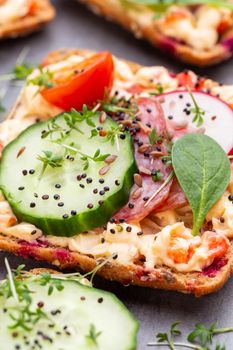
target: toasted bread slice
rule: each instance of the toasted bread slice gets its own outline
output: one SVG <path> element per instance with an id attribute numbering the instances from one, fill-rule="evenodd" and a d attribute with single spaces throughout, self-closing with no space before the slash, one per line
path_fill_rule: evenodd
<path id="1" fill-rule="evenodd" d="M 24 36 L 39 29 L 48 22 L 52 21 L 55 16 L 55 9 L 51 4 L 50 0 L 36 0 L 35 2 L 36 6 L 33 12 L 23 17 L 21 17 L 11 22 L 5 23 L 0 26 L 0 39 L 20 37 L 18 36 Z"/>
<path id="2" fill-rule="evenodd" d="M 144 19 L 139 10 L 133 14 L 124 5 L 124 1 L 120 0 L 116 1 L 106 0 L 105 1 L 99 0 L 79 0 L 86 5 L 96 14 L 106 17 L 107 19 L 118 23 L 128 30 L 134 33 L 135 37 L 140 38 L 144 38 L 147 40 L 153 45 L 161 49 L 162 51 L 167 52 L 180 60 L 190 64 L 203 67 L 213 65 L 225 60 L 232 56 L 233 26 L 224 31 L 216 44 L 209 50 L 202 50 L 195 48 L 188 44 L 180 40 L 176 40 L 176 29 L 174 29 L 174 37 L 164 35 L 160 27 L 160 23 L 155 20 L 154 21 L 156 13 L 153 20 L 153 11 L 146 20 L 146 13 Z"/>
<path id="3" fill-rule="evenodd" d="M 118 281 L 126 285 L 131 284 L 146 287 L 177 291 L 185 293 L 191 293 L 197 296 L 201 296 L 216 291 L 222 287 L 231 275 L 233 263 L 233 244 L 231 240 L 231 246 L 226 255 L 217 261 L 215 260 L 212 265 L 200 272 L 181 273 L 165 266 L 156 266 L 152 269 L 145 268 L 140 262 L 136 262 L 125 265 L 114 259 L 109 260 L 104 267 L 99 270 L 98 274 L 107 279 Z M 96 258 L 89 254 L 85 254 L 72 251 L 60 245 L 41 240 L 32 240 L 28 241 L 1 233 L 0 234 L 0 249 L 25 258 L 31 258 L 48 262 L 60 269 L 64 269 L 68 268 L 86 271 L 91 271 L 103 258 Z M 85 56 L 91 53 L 87 50 L 60 50 L 50 53 L 43 63 L 45 65 L 54 63 L 65 59 L 74 54 Z M 9 116 L 10 120 L 16 119 L 19 109 L 23 102 L 20 97 Z M 127 62 L 133 72 L 136 72 L 141 66 L 131 62 Z M 214 86 L 219 84 L 212 82 Z M 220 87 L 221 90 L 227 87 Z M 210 82 L 207 82 L 209 87 Z"/>

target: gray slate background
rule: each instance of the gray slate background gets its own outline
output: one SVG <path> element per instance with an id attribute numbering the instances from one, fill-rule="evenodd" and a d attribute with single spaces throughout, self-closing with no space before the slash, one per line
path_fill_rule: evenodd
<path id="1" fill-rule="evenodd" d="M 116 55 L 147 65 L 165 65 L 175 72 L 188 67 L 158 52 L 145 42 L 134 39 L 132 35 L 121 29 L 116 25 L 109 23 L 95 16 L 73 0 L 53 0 L 57 10 L 57 19 L 41 32 L 22 39 L 5 41 L 0 43 L 0 74 L 7 73 L 14 67 L 17 56 L 24 47 L 30 47 L 28 61 L 37 64 L 51 50 L 66 47 L 90 48 L 96 50 L 110 50 Z M 96 286 L 113 292 L 121 299 L 140 321 L 140 329 L 138 343 L 138 350 L 146 349 L 147 342 L 153 339 L 155 332 L 164 331 L 168 328 L 171 322 L 182 321 L 183 325 L 184 335 L 190 331 L 195 323 L 200 322 L 209 324 L 217 320 L 221 326 L 233 325 L 233 281 L 229 281 L 220 292 L 198 299 L 188 295 L 183 295 L 176 293 L 145 289 L 136 287 L 124 287 L 116 283 L 112 283 L 97 279 Z M 194 70 L 198 73 L 205 75 L 224 83 L 233 83 L 233 61 L 231 60 L 219 66 L 208 69 Z M 41 263 L 28 261 L 8 255 L 10 263 L 13 267 L 26 262 L 28 268 L 44 265 Z M 7 94 L 4 104 L 9 108 L 12 104 L 18 91 L 18 88 L 11 88 Z M 227 350 L 233 350 L 233 334 L 228 334 L 221 338 Z M 4 260 L 5 253 L 0 253 L 0 263 L 1 275 L 5 275 Z"/>

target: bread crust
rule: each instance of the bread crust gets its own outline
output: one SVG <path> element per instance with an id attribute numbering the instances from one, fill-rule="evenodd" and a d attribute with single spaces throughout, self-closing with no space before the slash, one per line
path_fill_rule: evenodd
<path id="1" fill-rule="evenodd" d="M 127 11 L 125 11 L 123 7 L 114 5 L 112 1 L 106 0 L 105 1 L 99 0 L 78 0 L 82 3 L 86 5 L 96 14 L 106 17 L 108 20 L 116 22 L 128 30 L 134 33 L 137 38 L 144 38 L 150 42 L 154 46 L 158 47 L 163 51 L 171 54 L 179 60 L 196 66 L 203 67 L 217 64 L 231 57 L 233 51 L 220 43 L 214 46 L 212 50 L 206 51 L 199 51 L 185 44 L 176 42 L 165 36 L 159 31 L 159 27 L 154 26 L 151 22 L 146 25 L 141 23 L 130 17 Z M 224 34 L 225 39 L 233 37 L 233 28 Z"/>
<path id="2" fill-rule="evenodd" d="M 44 25 L 49 22 L 53 20 L 55 16 L 55 9 L 50 2 L 50 0 L 36 0 L 36 10 L 34 14 L 27 15 L 12 22 L 7 23 L 0 26 L 0 39 L 13 38 L 17 37 L 24 36 L 39 29 Z"/>
<path id="3" fill-rule="evenodd" d="M 233 244 L 231 241 L 231 246 L 227 254 L 221 259 L 215 262 L 209 267 L 202 272 L 180 273 L 173 270 L 167 267 L 156 267 L 153 269 L 147 269 L 140 265 L 132 264 L 127 266 L 119 264 L 117 260 L 113 260 L 100 269 L 98 274 L 106 279 L 120 282 L 125 285 L 131 284 L 145 287 L 176 291 L 193 294 L 198 297 L 217 291 L 223 286 L 231 275 L 233 263 Z M 30 243 L 11 237 L 6 236 L 0 233 L 0 249 L 25 258 L 31 258 L 45 261 L 55 266 L 60 269 L 74 269 L 86 271 L 90 271 L 98 264 L 100 260 L 88 255 L 70 251 L 67 249 L 57 246 L 40 243 Z M 43 65 L 51 64 L 67 58 L 71 55 L 76 54 L 83 56 L 91 53 L 91 50 L 79 49 L 75 49 L 71 50 L 65 49 L 51 52 L 43 61 Z M 126 61 L 135 73 L 141 66 L 132 62 Z M 8 117 L 12 119 L 17 111 L 17 105 L 20 101 L 19 99 Z"/>

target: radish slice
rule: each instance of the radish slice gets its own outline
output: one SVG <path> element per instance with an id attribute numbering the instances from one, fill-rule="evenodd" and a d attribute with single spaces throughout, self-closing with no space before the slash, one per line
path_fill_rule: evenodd
<path id="1" fill-rule="evenodd" d="M 192 92 L 194 98 L 203 113 L 202 117 L 204 122 L 198 127 L 196 122 L 192 122 L 195 116 L 195 112 L 193 112 L 194 104 L 191 95 L 188 91 L 174 91 L 158 96 L 158 98 L 162 106 L 168 126 L 173 133 L 175 139 L 180 137 L 186 133 L 204 133 L 217 141 L 227 154 L 233 152 L 233 111 L 230 106 L 218 98 L 202 92 Z"/>

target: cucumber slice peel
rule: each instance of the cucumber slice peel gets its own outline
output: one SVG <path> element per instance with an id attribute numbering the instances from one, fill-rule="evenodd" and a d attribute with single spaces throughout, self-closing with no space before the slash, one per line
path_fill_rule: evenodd
<path id="1" fill-rule="evenodd" d="M 47 274 L 34 276 L 18 279 L 14 277 L 16 292 L 19 295 L 20 301 L 15 301 L 12 291 L 12 285 L 9 289 L 9 280 L 0 281 L 0 301 L 1 309 L 5 311 L 0 313 L 0 319 L 1 324 L 0 333 L 0 341 L 8 350 L 23 349 L 30 349 L 39 344 L 41 349 L 52 350 L 90 350 L 98 349 L 105 350 L 134 350 L 136 347 L 136 341 L 138 329 L 138 322 L 120 301 L 113 294 L 84 285 L 77 281 L 66 277 L 65 275 L 58 277 Z M 30 294 L 31 301 L 28 308 L 32 312 L 40 312 L 45 314 L 35 322 L 25 323 L 29 314 L 24 314 L 24 318 L 21 316 L 21 322 L 16 326 L 18 320 L 27 303 L 25 300 L 21 300 L 23 292 L 27 299 Z M 53 286 L 52 292 L 49 292 L 51 286 Z M 23 328 L 24 323 L 26 325 L 28 329 Z M 8 297 L 5 292 L 8 290 Z M 24 292 L 26 287 L 28 292 Z M 35 320 L 36 316 L 31 319 Z"/>
<path id="2" fill-rule="evenodd" d="M 76 112 L 72 111 L 58 116 L 54 119 L 31 126 L 24 131 L 4 149 L 0 171 L 0 182 L 2 190 L 18 219 L 34 224 L 46 234 L 61 236 L 71 236 L 103 225 L 110 219 L 113 214 L 127 202 L 133 181 L 133 175 L 137 170 L 134 158 L 131 137 L 127 131 L 123 131 L 115 121 L 108 117 L 101 124 L 99 113 L 93 113 L 85 119 L 83 114 L 77 113 L 82 117 L 72 122 L 72 115 Z M 106 164 L 105 159 L 114 156 L 114 161 Z M 51 163 L 46 165 L 42 159 L 47 157 Z"/>

